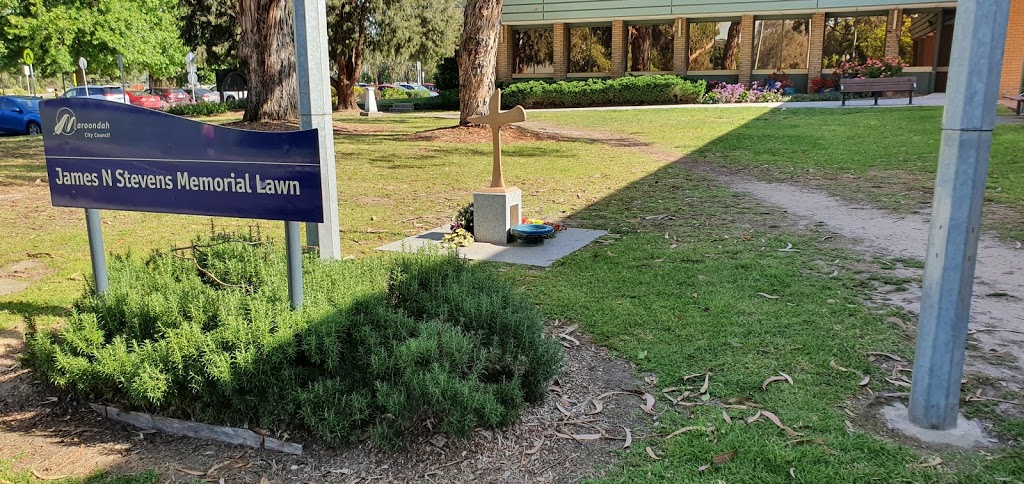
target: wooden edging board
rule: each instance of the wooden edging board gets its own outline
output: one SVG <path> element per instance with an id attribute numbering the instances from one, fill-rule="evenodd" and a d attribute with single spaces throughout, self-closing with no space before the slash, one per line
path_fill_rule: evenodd
<path id="1" fill-rule="evenodd" d="M 126 411 L 106 405 L 90 404 L 91 408 L 107 419 L 129 424 L 145 430 L 153 430 L 172 435 L 212 440 L 232 444 L 286 453 L 296 455 L 302 455 L 303 448 L 301 444 L 285 442 L 244 429 L 217 426 L 196 422 L 156 416 L 144 413 Z"/>

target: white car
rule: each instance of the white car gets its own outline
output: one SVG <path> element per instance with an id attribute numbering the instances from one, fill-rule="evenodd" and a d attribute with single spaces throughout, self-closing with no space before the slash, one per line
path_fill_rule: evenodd
<path id="1" fill-rule="evenodd" d="M 74 87 L 65 91 L 62 97 L 69 98 L 84 98 L 104 100 L 126 104 L 130 104 L 130 100 L 128 96 L 120 86 L 87 86 L 89 88 L 83 87 Z"/>

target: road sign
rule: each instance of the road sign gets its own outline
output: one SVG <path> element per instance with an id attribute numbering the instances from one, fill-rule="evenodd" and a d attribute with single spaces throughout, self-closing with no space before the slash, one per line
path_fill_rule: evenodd
<path id="1" fill-rule="evenodd" d="M 188 81 L 190 85 L 194 85 L 198 84 L 198 78 L 196 73 L 194 72 L 189 72 L 188 77 Z"/>
<path id="2" fill-rule="evenodd" d="M 195 64 L 191 64 L 187 65 L 187 72 L 191 73 L 195 73 L 197 72 L 197 68 Z"/>
<path id="3" fill-rule="evenodd" d="M 80 57 L 78 61 L 78 65 L 84 72 L 87 68 L 88 63 L 87 61 L 84 57 Z"/>
<path id="4" fill-rule="evenodd" d="M 34 65 L 34 56 L 31 50 L 26 48 L 23 52 L 23 57 L 22 59 L 24 63 L 30 66 Z"/>
<path id="5" fill-rule="evenodd" d="M 23 65 L 23 74 L 27 77 L 31 76 L 32 72 L 31 67 L 30 65 Z"/>
<path id="6" fill-rule="evenodd" d="M 185 63 L 188 64 L 193 64 L 195 61 L 196 57 L 194 53 L 193 52 L 189 52 L 185 57 Z"/>
<path id="7" fill-rule="evenodd" d="M 116 62 L 120 70 L 123 70 L 124 66 L 123 55 L 119 54 L 116 57 Z"/>

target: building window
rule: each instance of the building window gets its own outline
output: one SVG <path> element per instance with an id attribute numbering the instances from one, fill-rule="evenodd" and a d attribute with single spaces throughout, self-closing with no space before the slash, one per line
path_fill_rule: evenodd
<path id="1" fill-rule="evenodd" d="M 754 70 L 792 70 L 807 69 L 809 38 L 809 21 L 805 19 L 785 20 L 759 20 L 755 22 L 753 62 Z"/>
<path id="2" fill-rule="evenodd" d="M 627 70 L 631 72 L 672 71 L 674 67 L 674 30 L 672 24 L 640 24 L 628 26 Z"/>
<path id="3" fill-rule="evenodd" d="M 739 64 L 741 32 L 741 23 L 737 21 L 727 22 L 691 22 L 689 28 L 689 69 L 696 71 L 723 70 L 737 70 Z"/>
<path id="4" fill-rule="evenodd" d="M 864 16 L 859 17 L 827 18 L 825 26 L 823 52 L 823 67 L 832 69 L 838 67 L 845 62 L 863 63 L 868 59 L 880 59 L 884 57 L 885 47 L 887 16 Z"/>
<path id="5" fill-rule="evenodd" d="M 589 27 L 570 27 L 570 42 L 568 72 L 573 73 L 611 73 L 612 30 L 611 26 Z"/>
<path id="6" fill-rule="evenodd" d="M 554 74 L 553 63 L 554 41 L 552 28 L 537 28 L 535 29 L 521 29 L 513 30 L 512 38 L 513 58 L 513 73 L 521 75 L 532 75 L 549 76 Z"/>

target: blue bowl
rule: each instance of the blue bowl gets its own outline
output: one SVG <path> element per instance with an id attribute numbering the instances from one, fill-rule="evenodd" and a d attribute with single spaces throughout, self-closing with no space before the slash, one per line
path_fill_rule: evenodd
<path id="1" fill-rule="evenodd" d="M 540 245 L 544 243 L 544 240 L 554 232 L 554 228 L 550 226 L 541 224 L 522 224 L 513 227 L 511 230 L 512 238 L 516 241 L 524 245 Z"/>

